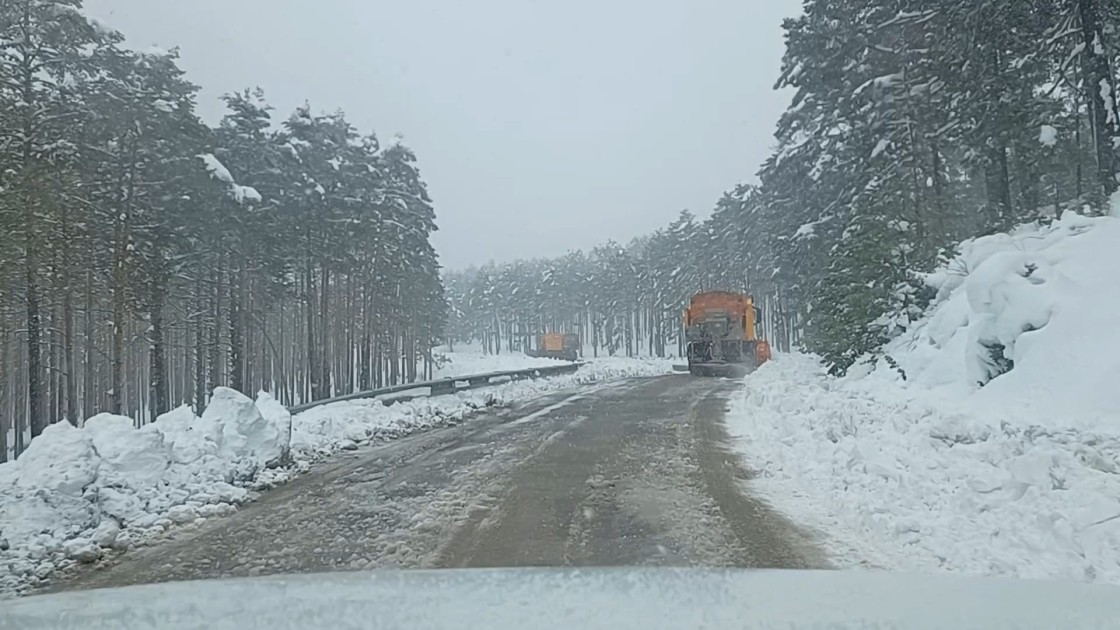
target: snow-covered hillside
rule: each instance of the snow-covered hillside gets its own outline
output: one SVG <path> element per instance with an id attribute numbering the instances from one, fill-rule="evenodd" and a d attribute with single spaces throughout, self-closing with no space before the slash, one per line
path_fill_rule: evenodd
<path id="1" fill-rule="evenodd" d="M 66 423 L 50 425 L 16 461 L 0 465 L 0 594 L 43 582 L 59 569 L 80 562 L 93 562 L 109 550 L 123 551 L 176 527 L 230 514 L 259 490 L 281 483 L 309 467 L 313 461 L 371 440 L 395 438 L 420 429 L 461 421 L 480 409 L 524 401 L 550 392 L 615 378 L 658 375 L 672 371 L 669 361 L 618 358 L 594 360 L 573 374 L 534 381 L 518 381 L 446 396 L 401 401 L 391 405 L 375 400 L 361 400 L 318 407 L 292 417 L 277 401 L 263 393 L 254 401 L 230 389 L 218 389 L 202 418 L 184 406 L 137 430 L 132 419 L 103 413 L 86 421 L 80 430 Z M 488 359 L 452 356 L 449 369 L 458 374 L 518 368 L 511 357 Z"/>
<path id="2" fill-rule="evenodd" d="M 1120 217 L 1087 218 L 1068 213 L 1049 227 L 1028 227 L 963 243 L 957 260 L 929 278 L 939 295 L 923 319 L 885 349 L 907 378 L 885 360 L 853 369 L 845 379 L 830 378 L 812 356 L 782 355 L 747 378 L 745 393 L 737 402 L 728 422 L 747 463 L 758 473 L 752 485 L 799 522 L 818 529 L 830 543 L 839 564 L 1071 579 L 1120 583 L 1120 280 Z M 1001 375 L 992 354 L 997 343 L 1015 367 Z"/>

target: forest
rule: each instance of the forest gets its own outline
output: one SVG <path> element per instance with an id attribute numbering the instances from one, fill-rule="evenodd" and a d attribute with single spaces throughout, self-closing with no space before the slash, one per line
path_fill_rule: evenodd
<path id="1" fill-rule="evenodd" d="M 671 225 L 624 245 L 615 242 L 554 258 L 488 265 L 444 274 L 451 309 L 448 342 L 480 342 L 490 353 L 523 345 L 539 330 L 579 331 L 593 353 L 679 355 L 681 313 L 690 294 L 707 289 L 750 291 L 761 306 L 765 334 L 781 349 L 796 345 L 820 354 L 835 375 L 843 373 L 862 357 L 872 356 L 916 319 L 932 298 L 921 277 L 950 258 L 960 241 L 1030 222 L 1047 222 L 1068 210 L 1090 215 L 1107 214 L 1120 170 L 1120 116 L 1116 99 L 1120 61 L 1120 2 L 1103 0 L 805 0 L 802 15 L 783 23 L 786 47 L 777 87 L 791 93 L 791 104 L 777 125 L 774 154 L 759 169 L 756 182 L 730 188 L 704 219 L 686 210 Z"/>
<path id="2" fill-rule="evenodd" d="M 251 395 L 266 389 L 286 405 L 417 378 L 432 367 L 430 349 L 446 321 L 446 303 L 430 235 L 436 229 L 434 210 L 414 154 L 397 139 L 386 143 L 353 127 L 341 111 L 319 115 L 309 104 L 278 118 L 257 88 L 224 96 L 227 112 L 217 125 L 209 125 L 196 114 L 197 88 L 178 66 L 176 50 L 130 49 L 121 33 L 83 15 L 80 0 L 1 0 L 0 13 L 0 462 L 55 421 L 77 423 L 99 412 L 125 414 L 144 424 L 179 404 L 190 404 L 200 414 L 215 386 L 228 386 Z"/>
<path id="3" fill-rule="evenodd" d="M 776 86 L 792 96 L 775 132 L 774 151 L 750 182 L 732 186 L 711 209 L 690 209 L 655 233 L 559 256 L 442 272 L 428 236 L 436 229 L 434 208 L 413 153 L 397 139 L 386 142 L 349 124 L 343 112 L 319 113 L 309 104 L 277 115 L 257 88 L 225 95 L 226 116 L 210 125 L 196 113 L 197 87 L 184 75 L 175 50 L 132 49 L 117 30 L 83 15 L 80 0 L 1 0 L 0 16 L 0 460 L 55 421 L 75 422 L 100 412 L 121 413 L 143 424 L 181 403 L 201 413 L 214 386 L 273 393 L 285 405 L 422 377 L 432 369 L 434 344 L 481 343 L 488 352 L 519 350 L 542 330 L 578 331 L 593 354 L 680 354 L 680 315 L 690 294 L 707 289 L 749 290 L 760 304 L 765 335 L 780 349 L 800 347 L 819 354 L 837 375 L 907 328 L 931 299 L 922 279 L 964 240 L 1065 213 L 1105 214 L 1120 183 L 1120 117 L 1116 97 L 1120 64 L 1120 3 L 1104 0 L 805 0 L 802 15 L 784 22 L 786 49 Z"/>

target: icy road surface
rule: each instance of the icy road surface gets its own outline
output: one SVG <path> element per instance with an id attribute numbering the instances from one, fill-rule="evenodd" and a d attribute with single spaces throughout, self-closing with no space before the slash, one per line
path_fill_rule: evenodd
<path id="1" fill-rule="evenodd" d="M 183 531 L 170 540 L 121 556 L 116 564 L 93 567 L 54 583 L 53 591 L 201 578 L 373 568 L 615 565 L 822 568 L 826 561 L 804 534 L 741 489 L 746 474 L 726 448 L 723 415 L 737 382 L 676 376 L 618 382 L 555 395 L 472 419 L 461 425 L 439 429 L 342 455 L 299 479 L 270 492 L 232 516 Z"/>

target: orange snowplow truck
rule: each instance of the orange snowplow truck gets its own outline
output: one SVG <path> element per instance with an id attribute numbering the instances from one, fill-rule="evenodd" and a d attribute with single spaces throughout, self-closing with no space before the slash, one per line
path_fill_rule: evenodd
<path id="1" fill-rule="evenodd" d="M 536 349 L 525 351 L 529 356 L 553 358 L 571 361 L 578 361 L 580 346 L 580 335 L 569 333 L 545 333 L 538 335 Z"/>
<path id="2" fill-rule="evenodd" d="M 769 342 L 757 338 L 758 311 L 751 296 L 730 292 L 717 291 L 700 293 L 693 296 L 684 315 L 684 324 L 689 372 L 694 375 L 734 375 L 748 373 L 769 359 L 771 355 Z"/>

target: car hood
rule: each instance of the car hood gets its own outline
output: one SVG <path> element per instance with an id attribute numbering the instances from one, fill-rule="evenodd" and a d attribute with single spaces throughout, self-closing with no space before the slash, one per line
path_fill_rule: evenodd
<path id="1" fill-rule="evenodd" d="M 1107 585 L 849 571 L 783 571 L 620 568 L 616 569 L 458 569 L 315 574 L 170 583 L 42 595 L 0 602 L 0 628 L 46 629 L 221 628 L 280 630 L 290 628 L 517 628 L 549 629 L 650 628 L 1096 628 L 1109 627 L 1120 618 L 1120 588 Z"/>

